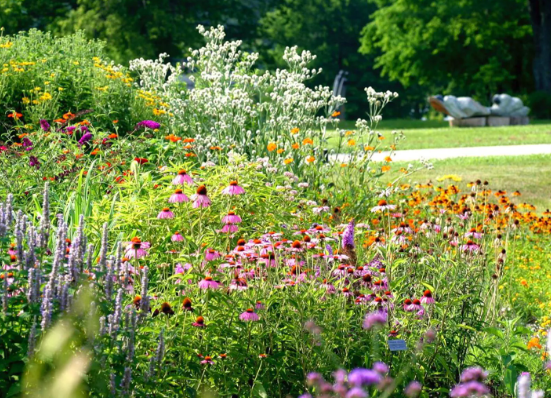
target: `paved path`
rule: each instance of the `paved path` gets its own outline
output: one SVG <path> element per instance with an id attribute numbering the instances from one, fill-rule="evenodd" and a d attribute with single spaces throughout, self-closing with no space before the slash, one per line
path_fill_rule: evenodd
<path id="1" fill-rule="evenodd" d="M 422 159 L 431 160 L 464 157 L 508 156 L 542 154 L 551 154 L 551 144 L 538 144 L 534 145 L 521 145 L 499 146 L 474 147 L 452 148 L 421 149 L 411 150 L 398 150 L 392 157 L 392 161 L 412 161 Z M 378 161 L 384 160 L 390 153 L 388 152 L 374 153 L 373 160 Z M 339 160 L 345 162 L 349 156 L 345 154 L 341 154 L 337 156 Z"/>

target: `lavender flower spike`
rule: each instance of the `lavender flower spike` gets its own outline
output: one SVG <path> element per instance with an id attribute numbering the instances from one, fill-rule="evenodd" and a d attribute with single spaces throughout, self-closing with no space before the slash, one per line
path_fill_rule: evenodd
<path id="1" fill-rule="evenodd" d="M 354 229 L 355 225 L 354 220 L 351 220 L 343 233 L 342 246 L 344 254 L 348 256 L 352 266 L 356 266 L 357 260 L 357 256 L 355 251 L 354 234 Z"/>

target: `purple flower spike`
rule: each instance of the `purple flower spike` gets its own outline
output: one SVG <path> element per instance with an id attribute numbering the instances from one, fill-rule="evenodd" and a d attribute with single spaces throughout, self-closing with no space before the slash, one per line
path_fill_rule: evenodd
<path id="1" fill-rule="evenodd" d="M 48 132 L 50 128 L 50 124 L 44 119 L 41 119 L 40 121 L 40 125 L 43 131 Z"/>
<path id="2" fill-rule="evenodd" d="M 141 127 L 143 127 L 151 129 L 157 129 L 161 127 L 160 123 L 150 120 L 145 120 L 138 123 L 137 122 L 136 129 L 138 129 Z"/>
<path id="3" fill-rule="evenodd" d="M 348 376 L 348 381 L 355 386 L 361 387 L 362 386 L 366 386 L 378 384 L 382 380 L 382 376 L 378 373 L 374 371 L 369 369 L 358 368 L 351 371 Z"/>
<path id="4" fill-rule="evenodd" d="M 93 135 L 90 133 L 86 133 L 80 138 L 79 142 L 78 140 L 79 145 L 82 145 L 89 141 L 93 138 Z"/>

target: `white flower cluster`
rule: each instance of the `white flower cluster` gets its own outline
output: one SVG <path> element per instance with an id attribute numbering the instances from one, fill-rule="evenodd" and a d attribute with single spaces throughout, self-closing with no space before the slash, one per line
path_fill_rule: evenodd
<path id="1" fill-rule="evenodd" d="M 201 161 L 218 160 L 219 152 L 211 151 L 212 147 L 231 148 L 250 157 L 264 153 L 268 142 L 282 142 L 292 129 L 299 129 L 306 137 L 325 132 L 325 125 L 336 121 L 328 117 L 319 117 L 321 113 L 329 115 L 346 101 L 343 97 L 334 97 L 329 87 L 319 86 L 311 89 L 305 84 L 322 70 L 307 67 L 316 57 L 307 51 L 298 52 L 297 47 L 286 48 L 283 57 L 289 68 L 262 72 L 254 68 L 259 54 L 241 52 L 241 41 L 225 41 L 225 32 L 222 26 L 207 29 L 199 25 L 198 30 L 205 38 L 205 46 L 197 50 L 190 50 L 191 56 L 181 65 L 174 66 L 164 62 L 166 54 L 153 61 L 138 59 L 131 62 L 130 67 L 139 77 L 138 85 L 144 90 L 161 96 L 172 116 L 167 120 L 172 133 L 195 138 L 195 149 Z M 191 74 L 190 79 L 196 84 L 193 90 L 187 89 L 183 81 L 184 71 Z"/>

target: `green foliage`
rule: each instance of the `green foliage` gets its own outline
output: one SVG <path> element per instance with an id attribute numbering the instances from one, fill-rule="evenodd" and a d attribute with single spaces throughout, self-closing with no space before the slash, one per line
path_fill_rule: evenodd
<path id="1" fill-rule="evenodd" d="M 399 81 L 407 87 L 420 86 L 435 93 L 440 92 L 474 96 L 484 101 L 495 92 L 524 92 L 533 87 L 531 66 L 532 48 L 531 27 L 525 0 L 495 0 L 482 2 L 472 0 L 436 2 L 429 0 L 377 0 L 378 10 L 373 13 L 372 20 L 362 31 L 362 53 L 377 55 L 377 66 L 381 67 L 383 75 Z"/>
<path id="2" fill-rule="evenodd" d="M 547 119 L 551 118 L 551 94 L 543 91 L 536 91 L 529 94 L 527 98 L 527 105 L 531 110 L 531 114 L 537 118 L 542 119 Z"/>

